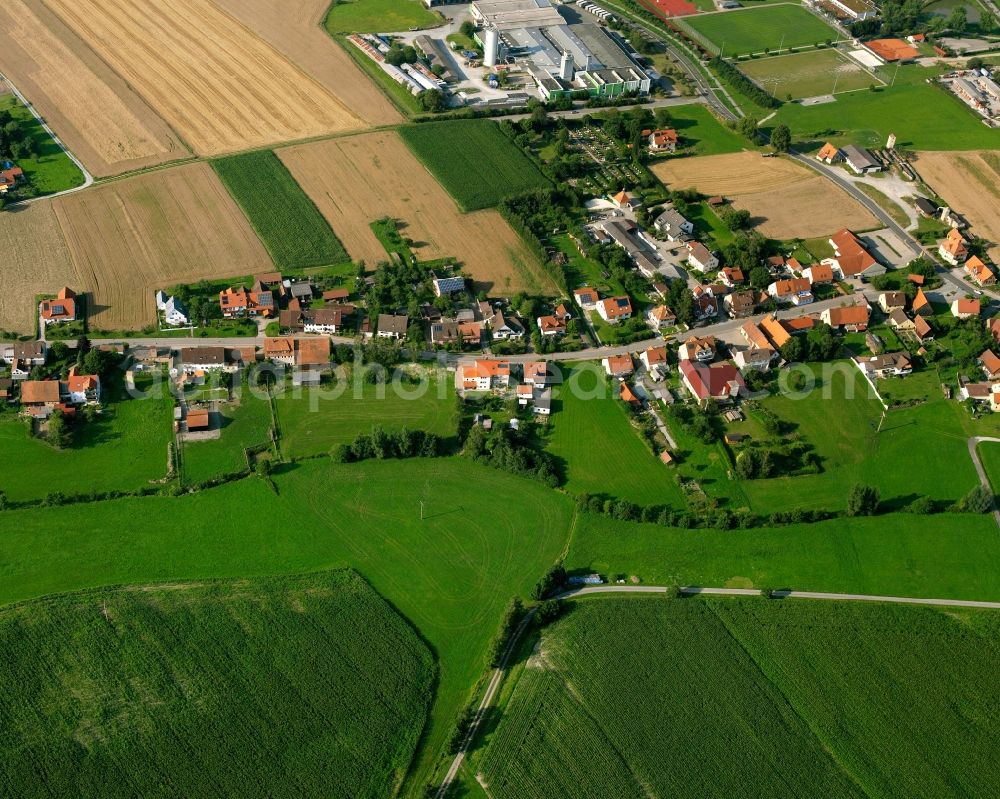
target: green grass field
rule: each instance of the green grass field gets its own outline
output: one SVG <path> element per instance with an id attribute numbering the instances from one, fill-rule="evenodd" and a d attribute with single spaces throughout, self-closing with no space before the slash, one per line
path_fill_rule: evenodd
<path id="1" fill-rule="evenodd" d="M 494 122 L 487 120 L 453 120 L 400 127 L 400 133 L 407 145 L 452 196 L 464 212 L 495 206 L 506 197 L 549 186 L 550 182 L 518 147 L 505 136 Z"/>
<path id="2" fill-rule="evenodd" d="M 788 97 L 795 99 L 866 89 L 873 83 L 877 85 L 883 83 L 833 49 L 824 49 L 740 62 L 738 66 L 740 70 L 774 96 L 782 100 Z"/>
<path id="3" fill-rule="evenodd" d="M 457 715 L 485 668 L 488 645 L 497 629 L 503 609 L 514 594 L 525 596 L 538 577 L 556 560 L 564 545 L 572 513 L 570 500 L 540 485 L 456 458 L 376 461 L 339 466 L 322 459 L 287 466 L 275 476 L 277 495 L 256 477 L 180 498 L 160 497 L 4 512 L 5 542 L 0 551 L 0 604 L 89 587 L 154 581 L 290 574 L 352 566 L 420 631 L 437 656 L 441 668 L 431 723 L 413 785 L 423 786 Z"/>
<path id="4" fill-rule="evenodd" d="M 136 796 L 390 796 L 407 771 L 428 713 L 435 670 L 432 654 L 411 626 L 355 573 L 343 571 L 296 577 L 102 589 L 17 605 L 0 611 L 0 643 L 6 653 L 0 671 L 4 685 L 18 687 L 0 696 L 4 733 L 0 738 L 0 784 L 9 796 L 131 797 Z"/>
<path id="5" fill-rule="evenodd" d="M 34 143 L 37 153 L 36 157 L 17 159 L 17 165 L 21 167 L 38 193 L 42 195 L 49 194 L 77 187 L 84 183 L 84 175 L 57 143 L 49 135 L 29 110 L 13 94 L 0 98 L 0 109 L 9 111 L 14 119 L 26 127 Z"/>
<path id="6" fill-rule="evenodd" d="M 246 448 L 268 443 L 271 424 L 270 404 L 265 398 L 243 387 L 238 404 L 224 404 L 219 407 L 223 418 L 220 438 L 212 440 L 185 442 L 183 446 L 182 472 L 185 485 L 195 484 L 218 476 L 240 472 L 248 468 L 244 452 Z"/>
<path id="7" fill-rule="evenodd" d="M 782 795 L 857 797 L 942 797 L 995 794 L 1000 786 L 1000 772 L 990 754 L 1000 721 L 993 708 L 1000 697 L 994 672 L 1000 626 L 995 611 L 948 613 L 930 608 L 797 601 L 606 598 L 571 603 L 568 615 L 543 631 L 540 645 L 524 667 L 479 765 L 491 796 L 503 799 L 532 795 L 599 797 Z"/>
<path id="8" fill-rule="evenodd" d="M 259 151 L 214 160 L 212 165 L 249 220 L 279 269 L 298 269 L 337 264 L 349 261 L 349 256 L 326 220 L 273 152 Z"/>
<path id="9" fill-rule="evenodd" d="M 693 155 L 711 155 L 737 152 L 750 147 L 749 142 L 720 123 L 716 117 L 701 103 L 669 107 L 670 125 L 676 129 L 682 139 L 683 151 Z"/>
<path id="10" fill-rule="evenodd" d="M 994 493 L 1000 495 L 1000 444 L 992 442 L 985 442 L 978 445 L 977 450 L 980 460 L 987 474 L 988 479 L 993 489 Z"/>
<path id="11" fill-rule="evenodd" d="M 453 379 L 448 373 L 440 376 L 425 371 L 426 381 L 380 387 L 369 383 L 350 381 L 324 388 L 298 390 L 288 387 L 275 398 L 283 454 L 287 457 L 298 457 L 329 453 L 336 445 L 352 441 L 358 434 L 370 432 L 373 426 L 379 425 L 388 430 L 409 429 L 436 433 L 443 438 L 455 437 L 457 424 Z"/>
<path id="12" fill-rule="evenodd" d="M 603 369 L 598 364 L 592 369 L 579 367 L 565 370 L 563 376 L 564 383 L 555 394 L 553 412 L 545 435 L 547 451 L 561 461 L 566 475 L 566 490 L 574 494 L 585 493 L 621 498 L 643 505 L 663 504 L 681 507 L 684 503 L 683 495 L 675 480 L 674 471 L 660 462 L 641 438 L 639 432 L 631 427 L 626 408 L 609 389 L 603 398 L 584 398 L 604 383 Z M 578 397 L 573 386 L 578 386 L 582 393 Z"/>
<path id="13" fill-rule="evenodd" d="M 43 499 L 47 494 L 58 492 L 67 496 L 144 488 L 167 474 L 167 446 L 171 438 L 172 401 L 169 397 L 163 400 L 115 399 L 114 389 L 109 389 L 106 409 L 91 424 L 81 420 L 74 423 L 74 443 L 68 448 L 57 451 L 41 439 L 29 437 L 25 421 L 9 412 L 0 416 L 0 489 L 14 502 Z"/>
<path id="14" fill-rule="evenodd" d="M 838 32 L 817 17 L 800 6 L 792 3 L 684 17 L 679 24 L 691 29 L 702 39 L 714 46 L 715 50 L 728 57 L 777 49 L 810 45 L 840 38 Z"/>
<path id="15" fill-rule="evenodd" d="M 406 31 L 412 28 L 424 28 L 434 26 L 442 21 L 439 16 L 423 6 L 419 0 L 338 0 L 331 7 L 325 22 L 326 29 L 332 34 L 355 33 L 373 33 Z"/>

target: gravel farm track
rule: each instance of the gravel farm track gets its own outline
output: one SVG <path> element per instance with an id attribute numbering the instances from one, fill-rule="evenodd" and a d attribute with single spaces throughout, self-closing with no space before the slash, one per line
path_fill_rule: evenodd
<path id="1" fill-rule="evenodd" d="M 0 27 L 5 33 L 5 44 L 0 50 L 0 70 L 29 98 L 36 109 L 58 133 L 69 148 L 96 177 L 105 177 L 189 156 L 189 152 L 169 127 L 142 99 L 39 0 L 6 0 L 0 7 Z"/>
<path id="2" fill-rule="evenodd" d="M 154 289 L 206 279 L 240 276 L 273 270 L 272 263 L 259 239 L 208 163 L 200 162 L 118 180 L 51 201 L 75 264 L 74 278 L 44 287 L 52 293 L 65 284 L 88 295 L 88 319 L 93 328 L 115 330 L 141 328 L 155 321 Z M 18 292 L 23 301 L 29 292 Z"/>
<path id="3" fill-rule="evenodd" d="M 152 0 L 48 0 L 48 7 L 71 28 L 158 112 L 198 155 L 213 155 L 364 128 L 366 124 L 319 82 L 294 65 L 289 59 L 208 0 L 172 0 L 169 4 Z"/>
<path id="4" fill-rule="evenodd" d="M 974 233 L 989 242 L 988 253 L 994 262 L 1000 262 L 1000 174 L 1000 150 L 980 152 L 919 152 L 914 165 L 923 180 L 948 204 L 968 219 Z"/>
<path id="5" fill-rule="evenodd" d="M 729 154 L 668 160 L 652 166 L 652 171 L 671 188 L 693 188 L 704 194 L 725 196 L 735 207 L 748 210 L 764 236 L 777 239 L 812 238 L 829 235 L 844 227 L 857 230 L 870 229 L 878 225 L 876 218 L 846 193 L 829 181 L 789 159 L 783 158 L 764 158 L 754 151 Z"/>
<path id="6" fill-rule="evenodd" d="M 415 250 L 422 259 L 453 256 L 478 283 L 505 292 L 555 290 L 530 251 L 494 209 L 461 214 L 453 200 L 408 149 L 396 132 L 382 131 L 305 144 L 277 150 L 277 154 L 329 222 L 354 260 L 365 260 L 368 266 L 386 258 L 385 250 L 370 229 L 370 222 L 387 216 L 404 221 L 403 235 L 415 241 Z"/>

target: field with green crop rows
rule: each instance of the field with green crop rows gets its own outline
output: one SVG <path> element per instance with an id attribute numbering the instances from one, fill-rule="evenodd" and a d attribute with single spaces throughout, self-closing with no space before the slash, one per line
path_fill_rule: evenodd
<path id="1" fill-rule="evenodd" d="M 684 500 L 673 470 L 660 462 L 631 425 L 626 407 L 613 393 L 619 385 L 605 389 L 603 369 L 598 365 L 564 370 L 564 384 L 557 389 L 548 428 L 545 433 L 547 451 L 560 461 L 566 477 L 566 489 L 572 493 L 587 493 L 625 499 L 643 505 L 664 504 L 682 508 Z M 593 392 L 604 388 L 600 398 L 589 399 Z"/>
<path id="2" fill-rule="evenodd" d="M 389 796 L 406 773 L 428 714 L 435 669 L 432 653 L 404 619 L 354 572 L 342 571 L 295 577 L 102 589 L 20 604 L 0 610 L 0 644 L 6 654 L 0 667 L 0 681 L 16 689 L 0 693 L 0 785 L 8 796 L 132 797 L 137 796 Z"/>
<path id="3" fill-rule="evenodd" d="M 993 708 L 1000 697 L 993 666 L 1000 651 L 1000 623 L 995 612 L 948 614 L 932 608 L 732 599 L 601 599 L 571 603 L 568 615 L 542 632 L 541 642 L 526 664 L 478 767 L 491 795 L 500 799 L 528 796 L 639 797 L 687 794 L 706 796 L 765 795 L 923 797 L 994 795 L 1000 786 L 1000 771 L 990 754 L 1000 721 Z"/>
<path id="4" fill-rule="evenodd" d="M 728 57 L 783 48 L 796 47 L 841 39 L 837 31 L 816 16 L 799 5 L 789 3 L 684 17 L 679 23 L 683 26 L 691 29 L 704 41 L 714 46 L 715 51 Z"/>
<path id="5" fill-rule="evenodd" d="M 421 28 L 434 26 L 440 22 L 440 17 L 428 9 L 418 0 L 337 0 L 331 7 L 324 25 L 331 34 L 346 33 L 372 33 L 406 31 L 412 28 Z"/>
<path id="6" fill-rule="evenodd" d="M 550 182 L 518 147 L 503 134 L 494 122 L 487 120 L 453 120 L 406 126 L 399 131 L 407 145 L 452 196 L 464 212 L 495 206 L 506 197 L 549 186 Z"/>
<path id="7" fill-rule="evenodd" d="M 0 110 L 10 111 L 12 118 L 22 124 L 30 135 L 36 149 L 36 156 L 32 158 L 25 157 L 16 159 L 16 164 L 20 166 L 38 194 L 50 194 L 81 186 L 84 182 L 84 175 L 64 151 L 52 138 L 27 108 L 13 94 L 0 98 Z"/>
<path id="8" fill-rule="evenodd" d="M 279 269 L 299 269 L 337 264 L 349 261 L 349 256 L 326 220 L 274 153 L 270 151 L 258 151 L 214 160 L 212 165 L 245 214 Z"/>

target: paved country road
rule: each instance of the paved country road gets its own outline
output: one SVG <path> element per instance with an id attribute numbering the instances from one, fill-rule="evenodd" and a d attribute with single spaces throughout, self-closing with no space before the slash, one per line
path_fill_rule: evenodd
<path id="1" fill-rule="evenodd" d="M 454 758 L 436 795 L 437 799 L 445 798 L 472 744 L 481 721 L 499 689 L 511 657 L 534 612 L 532 608 L 515 630 L 501 660 L 501 665 L 493 671 L 468 733 Z M 907 604 L 940 607 L 969 608 L 1000 610 L 1000 602 L 994 601 L 966 600 L 805 591 L 787 589 L 773 591 L 770 595 L 774 600 L 795 599 L 807 599 L 825 601 L 847 601 Z M 614 594 L 629 594 L 666 595 L 673 590 L 692 596 L 699 595 L 758 597 L 763 596 L 760 589 L 685 586 L 678 588 L 648 585 L 613 585 L 586 586 L 569 590 L 557 595 L 555 599 L 569 599 L 578 597 Z"/>
<path id="2" fill-rule="evenodd" d="M 979 478 L 981 485 L 993 494 L 993 488 L 989 480 L 978 453 L 977 447 L 979 443 L 986 442 L 1000 443 L 1000 438 L 985 436 L 975 436 L 968 439 L 968 447 L 970 456 Z M 999 528 L 1000 526 L 1000 509 L 998 509 L 994 500 L 993 514 Z"/>

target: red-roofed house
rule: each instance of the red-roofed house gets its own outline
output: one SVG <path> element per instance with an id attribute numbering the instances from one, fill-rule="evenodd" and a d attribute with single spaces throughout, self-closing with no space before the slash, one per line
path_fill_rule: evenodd
<path id="1" fill-rule="evenodd" d="M 46 326 L 51 324 L 63 322 L 71 322 L 76 320 L 76 295 L 70 288 L 64 287 L 59 292 L 55 300 L 45 300 L 40 303 L 39 309 L 42 322 Z"/>
<path id="2" fill-rule="evenodd" d="M 845 228 L 839 231 L 828 240 L 835 252 L 835 258 L 826 260 L 843 279 L 855 277 L 869 277 L 883 274 L 887 271 L 864 246 L 858 238 L 850 231 Z"/>
<path id="3" fill-rule="evenodd" d="M 1000 358 L 991 350 L 986 350 L 979 356 L 978 360 L 986 377 L 991 380 L 995 380 L 1000 378 Z"/>
<path id="4" fill-rule="evenodd" d="M 614 377 L 622 378 L 632 374 L 634 371 L 631 355 L 627 354 L 611 356 L 602 359 L 602 363 L 608 375 Z"/>
<path id="5" fill-rule="evenodd" d="M 60 386 L 60 393 L 66 395 L 66 402 L 78 405 L 100 402 L 101 386 L 99 377 L 95 375 L 79 375 L 74 365 L 69 371 L 66 382 Z"/>
<path id="6" fill-rule="evenodd" d="M 652 371 L 656 368 L 665 370 L 668 363 L 668 355 L 666 346 L 659 346 L 657 347 L 651 347 L 642 352 L 639 357 L 647 371 Z"/>
<path id="7" fill-rule="evenodd" d="M 658 305 L 651 308 L 647 314 L 647 320 L 650 326 L 655 330 L 661 330 L 665 328 L 673 327 L 676 323 L 676 316 L 667 305 Z"/>
<path id="8" fill-rule="evenodd" d="M 536 321 L 541 335 L 544 337 L 551 337 L 564 335 L 567 331 L 567 326 L 565 321 L 552 315 L 538 317 Z"/>
<path id="9" fill-rule="evenodd" d="M 957 299 L 951 303 L 951 311 L 954 316 L 960 319 L 976 317 L 980 314 L 981 308 L 979 299 Z"/>
<path id="10" fill-rule="evenodd" d="M 849 332 L 859 332 L 867 329 L 869 317 L 869 307 L 863 304 L 825 309 L 820 316 L 824 323 L 835 329 L 842 329 Z"/>
<path id="11" fill-rule="evenodd" d="M 773 282 L 767 287 L 768 294 L 779 302 L 790 302 L 795 305 L 802 305 L 812 303 L 814 299 L 811 289 L 811 282 L 805 278 L 793 278 Z"/>
<path id="12" fill-rule="evenodd" d="M 984 263 L 978 256 L 971 256 L 965 263 L 965 270 L 969 277 L 980 286 L 987 286 L 996 284 L 996 276 L 991 268 Z"/>
<path id="13" fill-rule="evenodd" d="M 659 129 L 651 132 L 648 138 L 649 148 L 650 152 L 675 152 L 678 144 L 678 135 L 676 129 Z"/>
<path id="14" fill-rule="evenodd" d="M 833 269 L 831 265 L 827 264 L 815 264 L 802 270 L 802 276 L 812 284 L 823 283 L 832 283 L 834 279 Z"/>
<path id="15" fill-rule="evenodd" d="M 840 149 L 828 142 L 824 144 L 824 145 L 816 155 L 816 159 L 831 165 L 840 158 Z"/>
<path id="16" fill-rule="evenodd" d="M 631 302 L 628 296 L 619 296 L 598 301 L 596 307 L 599 315 L 608 323 L 614 324 L 621 320 L 630 318 L 632 314 L 632 309 Z"/>
<path id="17" fill-rule="evenodd" d="M 574 298 L 578 305 L 585 310 L 594 308 L 600 299 L 599 294 L 593 288 L 587 287 L 577 288 L 573 293 Z"/>
<path id="18" fill-rule="evenodd" d="M 963 262 L 968 257 L 968 251 L 964 237 L 958 229 L 952 228 L 945 239 L 940 245 L 938 251 L 941 258 L 953 266 Z"/>
<path id="19" fill-rule="evenodd" d="M 465 390 L 473 390 L 486 391 L 496 388 L 505 388 L 509 385 L 510 371 L 510 366 L 509 362 L 490 359 L 478 359 L 472 363 L 463 364 L 460 368 L 460 379 Z"/>
<path id="20" fill-rule="evenodd" d="M 730 401 L 746 390 L 744 379 L 736 367 L 728 363 L 722 363 L 707 365 L 688 360 L 680 361 L 679 370 L 683 383 L 695 398 L 701 401 L 711 398 L 723 402 Z"/>

